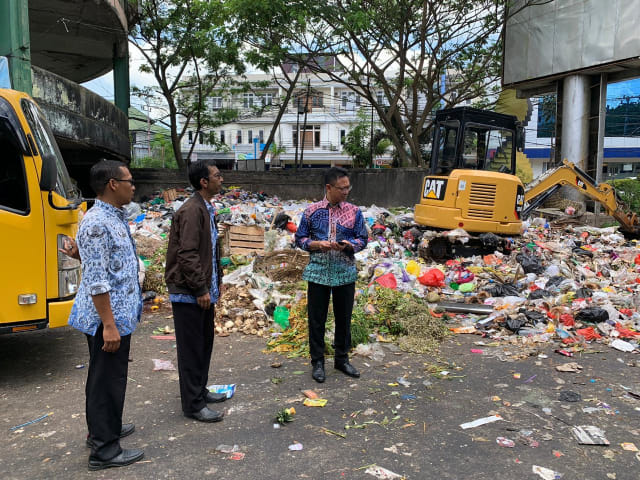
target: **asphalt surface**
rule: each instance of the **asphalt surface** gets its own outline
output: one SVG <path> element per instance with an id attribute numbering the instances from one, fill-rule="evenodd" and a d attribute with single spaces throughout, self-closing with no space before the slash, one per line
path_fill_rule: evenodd
<path id="1" fill-rule="evenodd" d="M 236 335 L 216 338 L 209 383 L 237 383 L 235 397 L 218 406 L 226 412 L 222 423 L 202 424 L 181 416 L 177 371 L 153 371 L 153 358 L 176 362 L 175 341 L 151 339 L 153 329 L 172 324 L 167 310 L 148 314 L 134 336 L 124 420 L 136 423 L 136 432 L 122 441 L 124 447 L 145 448 L 145 461 L 127 467 L 88 473 L 88 450 L 85 446 L 84 387 L 88 349 L 83 335 L 68 328 L 0 337 L 0 466 L 0 477 L 7 479 L 67 479 L 71 478 L 138 479 L 214 478 L 219 479 L 374 479 L 366 470 L 374 464 L 409 479 L 460 479 L 489 480 L 535 479 L 546 478 L 533 472 L 534 464 L 561 473 L 563 479 L 639 480 L 640 456 L 620 446 L 627 441 L 640 448 L 640 401 L 625 392 L 639 390 L 640 357 L 592 344 L 589 354 L 568 358 L 556 354 L 552 344 L 525 349 L 520 345 L 495 346 L 475 335 L 450 336 L 437 356 L 413 355 L 387 349 L 381 361 L 354 356 L 353 363 L 363 374 L 358 381 L 345 376 L 327 363 L 327 381 L 320 386 L 311 379 L 308 361 L 264 353 L 265 339 Z M 570 430 L 573 425 L 593 425 L 603 429 L 610 446 L 579 445 Z M 312 389 L 329 402 L 322 408 L 303 407 L 301 390 Z M 296 410 L 295 421 L 275 430 L 274 420 L 277 410 L 293 406 Z M 499 413 L 503 420 L 464 430 L 460 424 Z M 575 360 L 584 368 L 578 373 L 556 372 L 555 366 Z M 215 449 L 220 445 L 237 445 L 240 454 L 222 453 Z M 49 414 L 44 420 L 11 431 L 13 427 Z M 499 446 L 498 436 L 513 441 L 514 447 Z M 577 403 L 559 400 L 574 397 L 563 392 L 580 394 Z M 288 446 L 300 442 L 303 450 L 291 451 Z M 528 357 L 514 359 L 526 349 Z"/>

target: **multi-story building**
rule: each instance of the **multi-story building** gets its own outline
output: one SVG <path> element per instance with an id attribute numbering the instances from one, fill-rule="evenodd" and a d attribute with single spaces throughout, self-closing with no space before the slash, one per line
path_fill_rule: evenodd
<path id="1" fill-rule="evenodd" d="M 620 113 L 620 108 L 615 108 L 617 99 L 609 96 L 605 130 L 602 179 L 606 180 L 640 176 L 640 128 L 638 124 L 638 114 L 632 112 Z M 543 108 L 544 102 L 539 99 L 534 104 L 532 116 L 526 128 L 526 138 L 525 153 L 531 162 L 534 178 L 553 166 L 555 154 L 555 108 Z M 627 88 L 640 91 L 640 81 L 627 81 Z M 640 104 L 634 110 L 640 113 Z M 547 110 L 551 111 L 545 114 Z"/>
<path id="2" fill-rule="evenodd" d="M 277 154 L 267 157 L 272 169 L 294 166 L 297 158 L 306 167 L 351 166 L 351 157 L 342 149 L 347 135 L 359 121 L 373 122 L 373 129 L 382 128 L 372 107 L 366 100 L 342 85 L 316 74 L 301 73 L 296 88 L 276 129 L 274 139 Z M 223 164 L 225 160 L 239 169 L 261 170 L 265 168 L 257 160 L 274 125 L 280 103 L 287 93 L 281 85 L 284 81 L 264 74 L 248 74 L 245 79 L 252 84 L 268 86 L 237 94 L 222 94 L 208 99 L 209 108 L 214 111 L 225 108 L 238 110 L 238 118 L 233 122 L 201 132 L 196 136 L 193 130 L 187 132 L 183 140 L 182 150 L 185 158 L 193 145 L 191 160 L 206 158 L 216 158 Z M 391 163 L 391 153 L 387 152 L 376 160 L 378 164 Z M 378 102 L 383 102 L 382 91 Z M 211 142 L 212 133 L 217 143 Z"/>

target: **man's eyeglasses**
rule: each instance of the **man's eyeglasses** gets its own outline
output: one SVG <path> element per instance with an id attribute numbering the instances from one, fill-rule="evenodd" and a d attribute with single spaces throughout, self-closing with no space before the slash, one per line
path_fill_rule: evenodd
<path id="1" fill-rule="evenodd" d="M 344 193 L 348 193 L 352 190 L 353 186 L 349 185 L 351 186 L 340 187 L 333 185 L 331 185 L 332 187 Z"/>
<path id="2" fill-rule="evenodd" d="M 121 179 L 113 178 L 111 179 L 120 182 L 127 182 L 132 186 L 134 186 L 135 183 L 133 179 Z"/>
<path id="3" fill-rule="evenodd" d="M 218 173 L 213 174 L 212 176 L 215 178 L 219 179 L 223 178 L 223 176 L 222 174 L 218 172 Z M 210 180 L 210 178 L 209 177 L 205 177 L 206 180 Z"/>

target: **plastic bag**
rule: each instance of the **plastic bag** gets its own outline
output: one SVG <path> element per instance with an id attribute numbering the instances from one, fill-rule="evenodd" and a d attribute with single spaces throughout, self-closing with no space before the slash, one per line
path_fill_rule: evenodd
<path id="1" fill-rule="evenodd" d="M 489 295 L 493 297 L 515 296 L 519 296 L 520 294 L 517 288 L 515 285 L 506 283 L 508 284 L 498 284 L 486 290 Z"/>
<path id="2" fill-rule="evenodd" d="M 525 253 L 520 253 L 516 255 L 516 259 L 520 264 L 522 266 L 525 273 L 531 273 L 540 274 L 544 271 L 544 267 L 541 264 L 540 259 L 533 255 L 528 255 Z"/>
<path id="3" fill-rule="evenodd" d="M 443 272 L 438 269 L 434 268 L 429 270 L 423 274 L 418 278 L 419 282 L 423 285 L 433 287 L 439 287 L 444 286 L 444 282 L 445 276 Z"/>
<path id="4" fill-rule="evenodd" d="M 575 316 L 575 320 L 580 322 L 589 323 L 596 323 L 605 322 L 609 319 L 609 315 L 607 311 L 601 308 L 597 307 L 590 307 L 580 310 Z"/>
<path id="5" fill-rule="evenodd" d="M 375 282 L 382 286 L 383 287 L 392 289 L 396 289 L 397 287 L 397 281 L 393 273 L 389 273 L 385 274 L 377 278 L 376 278 Z"/>

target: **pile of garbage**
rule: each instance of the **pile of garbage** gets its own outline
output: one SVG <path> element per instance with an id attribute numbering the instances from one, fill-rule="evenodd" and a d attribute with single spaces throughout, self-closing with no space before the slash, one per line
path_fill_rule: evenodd
<path id="1" fill-rule="evenodd" d="M 353 334 L 362 344 L 392 338 L 408 351 L 422 351 L 425 339 L 443 339 L 439 329 L 419 330 L 434 319 L 454 333 L 474 333 L 500 342 L 517 344 L 523 347 L 548 342 L 558 342 L 558 349 L 569 355 L 586 348 L 592 342 L 603 343 L 622 351 L 637 352 L 640 329 L 639 297 L 640 281 L 640 249 L 635 241 L 629 241 L 613 227 L 601 228 L 550 222 L 541 217 L 523 223 L 522 235 L 509 239 L 510 250 L 439 262 L 425 258 L 426 246 L 437 237 L 464 244 L 471 236 L 461 228 L 446 233 L 424 229 L 414 223 L 412 210 L 406 208 L 386 209 L 374 206 L 361 207 L 371 239 L 366 249 L 356 254 L 359 269 L 358 296 L 354 313 L 354 329 L 364 326 L 364 335 Z M 281 327 L 272 321 L 276 307 L 286 308 L 294 323 L 304 317 L 305 285 L 299 281 L 306 257 L 294 248 L 293 235 L 308 201 L 288 201 L 231 188 L 212 199 L 218 213 L 219 224 L 254 226 L 264 228 L 264 244 L 260 252 L 233 256 L 223 259 L 225 269 L 224 284 L 230 287 L 221 298 L 217 322 L 218 335 L 239 332 L 263 336 L 276 329 L 276 336 L 284 334 Z M 145 289 L 166 293 L 162 278 L 167 237 L 172 215 L 192 192 L 188 189 L 168 195 L 160 195 L 147 202 L 128 206 L 131 229 L 146 268 Z M 415 325 L 392 331 L 391 322 L 379 321 L 385 314 L 375 307 L 383 290 L 397 293 L 392 315 L 397 319 L 416 318 Z M 304 353 L 303 336 L 298 328 L 296 342 L 288 352 Z M 358 322 L 367 315 L 377 321 Z M 279 260 L 281 256 L 295 259 L 289 263 Z"/>

